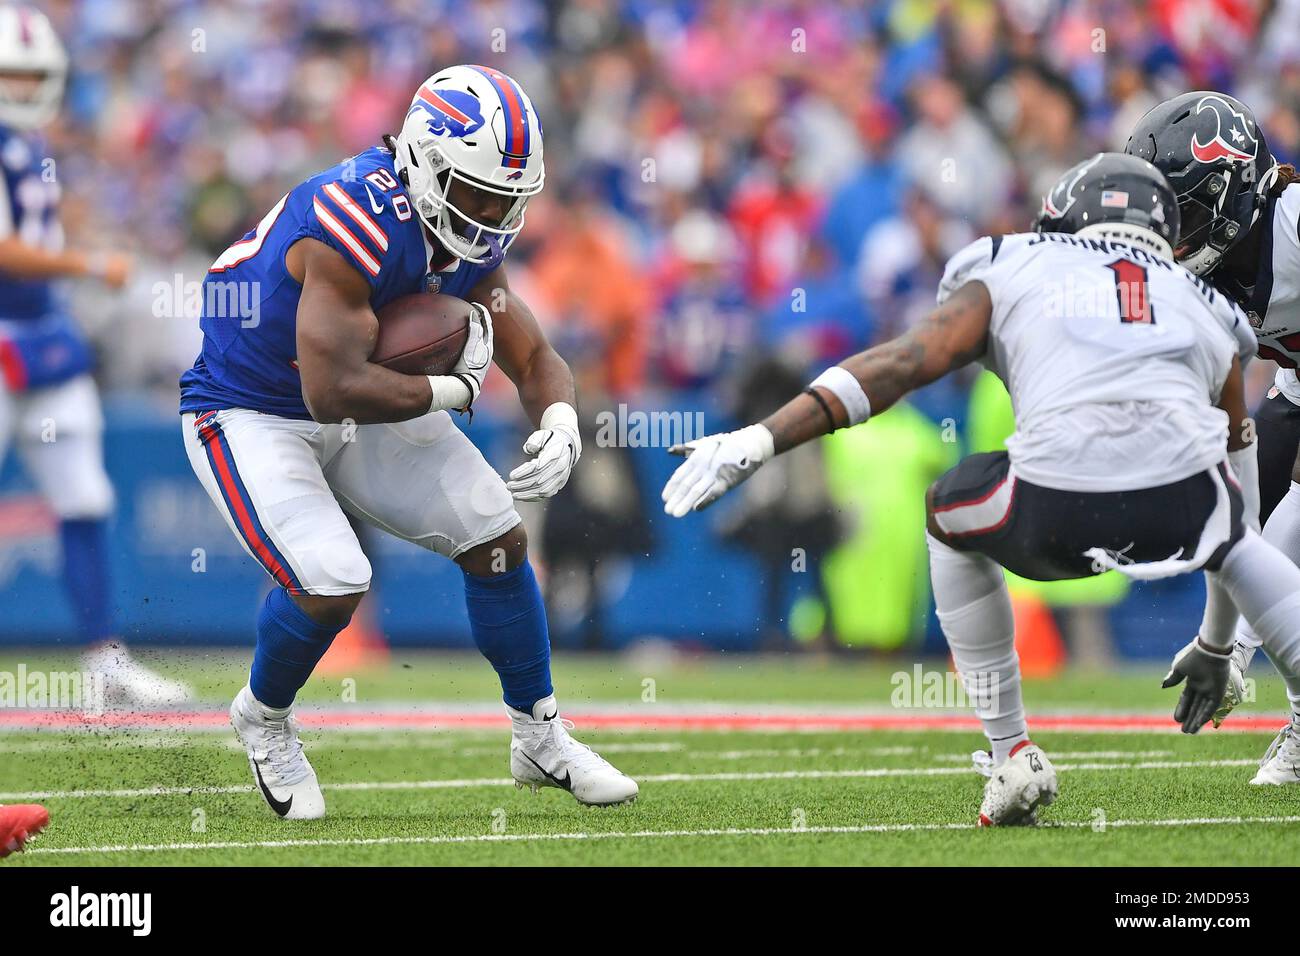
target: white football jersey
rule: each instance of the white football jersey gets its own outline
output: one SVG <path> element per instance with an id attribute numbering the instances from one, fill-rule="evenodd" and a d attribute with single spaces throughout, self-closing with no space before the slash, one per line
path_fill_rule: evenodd
<path id="1" fill-rule="evenodd" d="M 978 280 L 988 288 L 993 307 L 988 350 L 982 361 L 1005 382 L 1012 399 L 1017 429 L 1006 444 L 1016 474 L 1035 485 L 1062 490 L 1117 491 L 1155 487 L 1184 479 L 1225 459 L 1228 415 L 1214 406 L 1235 356 L 1245 361 L 1255 350 L 1255 338 L 1244 313 L 1224 295 L 1172 261 L 1123 242 L 1045 232 L 981 238 L 949 260 L 937 299 L 942 302 L 964 283 Z"/>
<path id="2" fill-rule="evenodd" d="M 1256 283 L 1255 298 L 1263 307 L 1248 306 L 1247 315 L 1258 337 L 1258 356 L 1276 361 L 1280 367 L 1274 383 L 1292 403 L 1300 404 L 1300 384 L 1296 370 L 1300 363 L 1300 184 L 1285 189 L 1273 205 L 1272 231 L 1265 237 L 1262 268 Z"/>

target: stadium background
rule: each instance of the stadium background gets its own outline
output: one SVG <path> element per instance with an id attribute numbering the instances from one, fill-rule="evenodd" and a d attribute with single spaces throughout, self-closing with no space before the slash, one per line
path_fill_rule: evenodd
<path id="1" fill-rule="evenodd" d="M 457 62 L 486 62 L 510 72 L 530 91 L 545 124 L 548 183 L 510 257 L 510 278 L 574 368 L 588 433 L 583 463 L 559 499 L 525 514 L 545 580 L 557 647 L 619 647 L 648 638 L 730 649 L 817 646 L 938 649 L 919 534 L 922 488 L 967 450 L 995 447 L 1007 431 L 1007 409 L 995 383 L 969 375 L 936 385 L 889 415 L 769 467 L 735 501 L 681 523 L 663 518 L 657 493 L 673 464 L 661 447 L 623 447 L 595 441 L 598 414 L 702 411 L 707 432 L 761 412 L 830 361 L 896 333 L 929 307 L 945 258 L 975 235 L 1020 230 L 1058 174 L 1090 151 L 1121 148 L 1132 123 L 1162 96 L 1202 86 L 1229 90 L 1252 105 L 1279 159 L 1300 159 L 1300 1 L 1163 0 L 1150 4 L 1091 2 L 670 3 L 604 0 L 460 3 L 420 0 L 187 3 L 90 0 L 42 4 L 67 44 L 73 69 L 62 119 L 51 135 L 69 236 L 86 245 L 132 249 L 139 268 L 121 296 L 70 287 L 74 308 L 96 343 L 106 400 L 108 465 L 118 491 L 113 567 L 123 633 L 134 642 L 251 645 L 251 614 L 267 582 L 232 539 L 191 474 L 178 440 L 176 379 L 198 350 L 192 295 L 211 260 L 300 179 L 394 130 L 414 87 L 435 68 Z M 1184 642 L 1199 616 L 1202 585 L 1193 579 L 1134 588 L 1103 578 L 1072 589 L 1017 590 L 1024 622 L 1045 626 L 1044 599 L 1079 659 L 1166 655 Z M 0 643 L 63 642 L 72 628 L 57 582 L 55 523 L 10 460 L 0 480 Z M 470 646 L 457 572 L 451 564 L 375 535 L 376 591 L 362 607 L 393 643 Z M 516 462 L 524 429 L 510 386 L 499 375 L 470 432 L 502 470 Z M 1272 373 L 1258 362 L 1252 387 L 1257 398 Z"/>

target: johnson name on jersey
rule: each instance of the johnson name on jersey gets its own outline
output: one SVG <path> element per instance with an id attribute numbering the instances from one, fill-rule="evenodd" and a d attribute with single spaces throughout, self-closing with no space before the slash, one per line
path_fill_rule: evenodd
<path id="1" fill-rule="evenodd" d="M 391 151 L 375 146 L 304 181 L 274 205 L 257 226 L 218 257 L 205 278 L 201 305 L 202 351 L 194 366 L 181 378 L 181 412 L 228 408 L 244 408 L 291 418 L 311 418 L 302 396 L 296 357 L 296 316 L 301 287 L 286 270 L 285 255 L 292 245 L 304 237 L 319 240 L 339 252 L 371 285 L 370 306 L 376 310 L 401 296 L 431 289 L 463 297 L 494 267 L 453 259 L 445 272 L 431 273 L 431 263 L 448 257 L 430 244 L 394 167 Z"/>
<path id="2" fill-rule="evenodd" d="M 1167 484 L 1213 466 L 1226 455 L 1227 414 L 1213 407 L 1235 357 L 1247 359 L 1256 346 L 1244 313 L 1227 297 L 1170 260 L 1123 242 L 1055 233 L 982 237 L 949 261 L 939 292 L 940 303 L 966 282 L 980 281 L 987 287 L 993 306 L 986 364 L 1000 376 L 1010 390 L 1018 429 L 1007 444 L 1018 473 L 1031 482 L 1065 490 L 1108 491 Z"/>

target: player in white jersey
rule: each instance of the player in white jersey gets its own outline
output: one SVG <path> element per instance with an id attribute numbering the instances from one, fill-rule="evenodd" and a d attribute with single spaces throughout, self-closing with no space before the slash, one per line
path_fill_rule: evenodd
<path id="1" fill-rule="evenodd" d="M 1024 712 L 1011 606 L 1002 567 L 1038 581 L 1077 578 L 1115 567 L 1137 579 L 1198 570 L 1252 621 L 1272 654 L 1300 666 L 1300 570 L 1254 531 L 1254 449 L 1243 400 L 1242 364 L 1255 348 L 1245 316 L 1234 303 L 1173 262 L 1171 242 L 1178 233 L 1178 209 L 1171 187 L 1151 164 L 1120 154 L 1099 154 L 1071 170 L 1045 199 L 1035 234 L 982 238 L 950 260 L 939 291 L 939 308 L 908 332 L 826 370 L 801 394 L 763 422 L 674 449 L 689 456 L 663 489 L 666 512 L 678 517 L 707 506 L 777 453 L 884 411 L 910 391 L 977 360 L 998 372 L 1010 391 L 1018 427 L 1005 452 L 971 455 L 937 481 L 927 494 L 927 537 L 938 618 L 991 745 L 991 754 L 976 763 L 989 776 L 979 814 L 981 825 L 1032 824 L 1038 807 L 1055 800 L 1058 779 L 1045 753 L 1030 741 Z M 1187 682 L 1173 714 L 1186 733 L 1194 733 L 1209 720 L 1227 685 L 1232 636 L 1216 646 L 1199 637 L 1178 653 L 1163 686 Z"/>
<path id="2" fill-rule="evenodd" d="M 1136 125 L 1125 151 L 1154 163 L 1168 177 L 1180 204 L 1182 229 L 1174 251 L 1179 262 L 1237 302 L 1246 313 L 1258 339 L 1258 355 L 1278 363 L 1275 385 L 1255 413 L 1259 448 L 1259 479 L 1264 537 L 1300 564 L 1300 384 L 1296 370 L 1300 362 L 1300 188 L 1287 188 L 1298 179 L 1295 168 L 1275 161 L 1249 107 L 1223 93 L 1197 90 L 1171 98 L 1151 110 Z M 1300 783 L 1300 694 L 1289 692 L 1291 718 L 1268 751 L 1252 783 L 1263 784 Z M 1214 719 L 1217 726 L 1246 693 L 1245 673 L 1260 641 L 1246 621 L 1238 624 L 1228 692 Z M 1211 595 L 1201 630 L 1232 628 L 1232 608 L 1218 606 Z"/>

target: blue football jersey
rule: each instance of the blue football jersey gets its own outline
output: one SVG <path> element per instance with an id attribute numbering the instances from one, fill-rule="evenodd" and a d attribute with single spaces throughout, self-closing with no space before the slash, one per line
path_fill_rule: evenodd
<path id="1" fill-rule="evenodd" d="M 92 354 L 51 279 L 25 279 L 0 270 L 0 373 L 7 388 L 17 391 L 56 384 L 88 371 L 92 364 Z M 0 239 L 16 238 L 27 245 L 51 251 L 63 249 L 63 235 L 58 216 L 60 189 L 44 140 L 35 134 L 16 131 L 0 125 Z"/>
<path id="2" fill-rule="evenodd" d="M 16 237 L 28 245 L 54 251 L 62 249 L 63 237 L 57 213 L 60 190 L 43 140 L 34 134 L 22 133 L 0 126 L 0 171 L 4 172 L 0 186 L 0 238 Z M 0 320 L 23 321 L 43 319 L 58 310 L 51 280 L 31 280 L 18 278 L 0 271 Z"/>
<path id="3" fill-rule="evenodd" d="M 400 296 L 431 290 L 463 297 L 494 267 L 455 260 L 446 272 L 431 273 L 430 254 L 442 254 L 429 244 L 406 190 L 397 177 L 391 151 L 376 146 L 304 181 L 276 203 L 256 227 L 217 258 L 205 278 L 201 306 L 202 350 L 195 365 L 181 377 L 181 412 L 240 407 L 288 418 L 311 418 L 304 402 L 296 359 L 296 316 L 301 288 L 286 269 L 285 256 L 290 247 L 305 236 L 321 241 L 340 253 L 371 286 L 370 305 L 376 311 Z"/>

